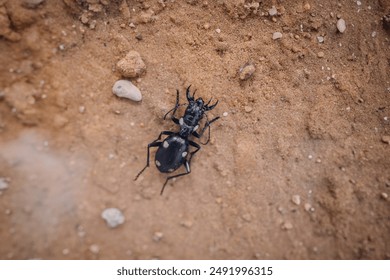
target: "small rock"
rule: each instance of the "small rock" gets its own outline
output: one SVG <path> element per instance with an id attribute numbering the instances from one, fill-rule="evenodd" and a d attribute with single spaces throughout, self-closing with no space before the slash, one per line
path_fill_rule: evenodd
<path id="1" fill-rule="evenodd" d="M 249 106 L 245 106 L 244 109 L 246 113 L 250 113 L 253 109 L 253 108 Z"/>
<path id="2" fill-rule="evenodd" d="M 317 53 L 317 57 L 319 58 L 323 58 L 325 54 L 323 54 L 325 53 L 321 51 Z"/>
<path id="3" fill-rule="evenodd" d="M 228 116 L 228 112 L 224 112 L 222 115 L 224 116 L 222 117 L 227 117 Z"/>
<path id="4" fill-rule="evenodd" d="M 5 178 L 0 178 L 0 191 L 7 189 L 9 186 L 9 180 L 8 180 Z"/>
<path id="5" fill-rule="evenodd" d="M 126 56 L 117 63 L 117 67 L 120 73 L 125 77 L 129 78 L 133 78 L 138 77 L 146 71 L 146 66 L 139 53 L 135 51 L 130 51 Z"/>
<path id="6" fill-rule="evenodd" d="M 309 11 L 311 9 L 311 5 L 309 3 L 305 3 L 304 5 L 304 9 L 305 11 Z"/>
<path id="7" fill-rule="evenodd" d="M 242 215 L 242 219 L 247 222 L 251 222 L 251 215 L 248 213 L 246 213 Z"/>
<path id="8" fill-rule="evenodd" d="M 381 194 L 381 198 L 385 200 L 389 199 L 388 198 L 388 194 L 384 192 L 382 193 Z"/>
<path id="9" fill-rule="evenodd" d="M 163 238 L 164 234 L 161 232 L 155 232 L 153 236 L 153 240 L 156 242 L 158 242 Z"/>
<path id="10" fill-rule="evenodd" d="M 336 27 L 337 25 L 337 28 L 340 33 L 344 33 L 346 29 L 346 23 L 344 19 L 340 18 L 337 22 Z"/>
<path id="11" fill-rule="evenodd" d="M 250 78 L 254 73 L 256 69 L 254 65 L 252 64 L 247 64 L 240 68 L 239 72 L 239 76 L 240 80 L 246 80 Z"/>
<path id="12" fill-rule="evenodd" d="M 312 207 L 311 204 L 307 203 L 304 204 L 304 208 L 308 213 L 310 211 Z"/>
<path id="13" fill-rule="evenodd" d="M 114 85 L 112 89 L 113 93 L 117 96 L 120 97 L 127 98 L 134 101 L 141 101 L 142 99 L 142 95 L 139 89 L 129 81 L 125 80 L 118 80 Z"/>
<path id="14" fill-rule="evenodd" d="M 39 5 L 45 1 L 46 0 L 23 0 L 23 3 L 22 4 L 24 7 L 33 9 L 38 7 Z"/>
<path id="15" fill-rule="evenodd" d="M 282 36 L 283 36 L 281 32 L 274 32 L 272 36 L 272 39 L 275 40 L 282 38 Z"/>
<path id="16" fill-rule="evenodd" d="M 79 106 L 79 111 L 80 113 L 84 113 L 85 111 L 85 106 Z"/>
<path id="17" fill-rule="evenodd" d="M 193 224 L 193 222 L 189 220 L 185 220 L 187 221 L 182 221 L 181 223 L 181 227 L 182 226 L 186 228 L 191 228 Z"/>
<path id="18" fill-rule="evenodd" d="M 282 229 L 287 230 L 289 230 L 293 228 L 293 227 L 292 223 L 288 222 L 284 222 L 282 225 Z"/>
<path id="19" fill-rule="evenodd" d="M 390 136 L 386 135 L 383 135 L 381 139 L 383 143 L 386 143 L 390 145 Z"/>
<path id="20" fill-rule="evenodd" d="M 221 33 L 221 29 L 218 28 L 214 31 L 216 31 L 216 33 L 220 34 Z"/>
<path id="21" fill-rule="evenodd" d="M 292 198 L 292 202 L 297 205 L 300 205 L 301 201 L 300 196 L 298 195 L 293 195 Z"/>
<path id="22" fill-rule="evenodd" d="M 323 43 L 324 41 L 324 37 L 322 36 L 317 36 L 317 39 L 319 43 Z"/>
<path id="23" fill-rule="evenodd" d="M 106 222 L 108 227 L 113 228 L 114 228 L 124 223 L 125 219 L 124 215 L 123 214 L 119 209 L 115 208 L 107 208 L 102 212 L 101 216 Z"/>
<path id="24" fill-rule="evenodd" d="M 268 14 L 271 16 L 276 16 L 278 12 L 277 13 L 277 8 L 276 10 L 275 6 L 271 6 L 273 7 L 270 9 L 269 8 Z"/>
<path id="25" fill-rule="evenodd" d="M 143 40 L 143 35 L 141 33 L 137 33 L 135 36 L 136 39 L 140 41 Z"/>
<path id="26" fill-rule="evenodd" d="M 90 252 L 94 254 L 98 254 L 100 250 L 100 247 L 96 244 L 92 244 L 89 248 Z"/>

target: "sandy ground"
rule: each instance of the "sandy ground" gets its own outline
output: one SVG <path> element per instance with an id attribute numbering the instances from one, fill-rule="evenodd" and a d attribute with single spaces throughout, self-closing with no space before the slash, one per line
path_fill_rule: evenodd
<path id="1" fill-rule="evenodd" d="M 0 0 L 0 224 L 0 259 L 340 259 L 390 259 L 390 32 L 380 19 L 390 11 L 390 4 L 386 0 L 308 1 L 189 0 L 101 1 L 96 0 L 14 1 Z M 178 126 L 161 118 L 174 105 L 176 88 L 183 92 L 190 83 L 204 99 L 215 98 L 220 102 L 208 117 L 222 116 L 212 127 L 210 144 L 203 146 L 192 162 L 192 173 L 168 184 L 163 196 L 158 195 L 166 177 L 153 165 L 135 182 L 134 177 L 145 164 L 147 144 L 156 138 L 161 130 L 176 130 Z M 131 49 L 139 52 L 146 65 L 146 73 L 132 80 L 144 95 L 141 103 L 115 97 L 111 90 L 115 81 L 122 78 L 115 66 Z M 112 207 L 121 209 L 126 221 L 116 228 L 109 228 L 101 217 L 102 210 Z M 253 65 L 256 70 L 247 80 L 241 80 L 239 70 L 246 65 Z M 337 18 L 346 20 L 345 33 L 337 32 Z M 280 32 L 283 38 L 273 39 L 274 32 Z M 277 15 L 268 15 L 273 5 Z"/>

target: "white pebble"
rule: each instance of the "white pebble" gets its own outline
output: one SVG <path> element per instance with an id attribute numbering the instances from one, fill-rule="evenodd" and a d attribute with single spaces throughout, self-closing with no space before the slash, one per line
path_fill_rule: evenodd
<path id="1" fill-rule="evenodd" d="M 114 85 L 112 89 L 113 93 L 119 97 L 127 98 L 134 101 L 141 101 L 142 99 L 142 95 L 139 89 L 129 81 L 127 80 L 118 80 Z"/>
<path id="2" fill-rule="evenodd" d="M 98 254 L 100 250 L 100 247 L 98 245 L 94 244 L 92 244 L 89 248 L 90 252 L 94 254 Z"/>
<path id="3" fill-rule="evenodd" d="M 281 32 L 274 32 L 272 38 L 274 40 L 276 40 L 282 38 L 282 36 L 283 36 Z"/>
<path id="4" fill-rule="evenodd" d="M 268 12 L 270 16 L 274 16 L 277 15 L 277 8 L 276 10 L 275 6 L 272 6 L 271 10 L 270 8 Z"/>
<path id="5" fill-rule="evenodd" d="M 7 179 L 5 178 L 0 178 L 0 191 L 3 190 L 7 189 L 9 184 Z"/>
<path id="6" fill-rule="evenodd" d="M 106 222 L 108 227 L 113 228 L 114 228 L 124 223 L 125 219 L 124 215 L 123 214 L 119 209 L 115 208 L 107 208 L 102 212 L 101 216 Z"/>
<path id="7" fill-rule="evenodd" d="M 346 29 L 346 23 L 344 19 L 340 18 L 337 22 L 337 28 L 340 33 L 344 33 Z"/>
<path id="8" fill-rule="evenodd" d="M 229 116 L 228 115 L 228 112 L 224 112 L 223 115 L 225 117 Z"/>
<path id="9" fill-rule="evenodd" d="M 318 36 L 317 39 L 319 43 L 323 43 L 324 41 L 324 37 L 322 36 Z"/>

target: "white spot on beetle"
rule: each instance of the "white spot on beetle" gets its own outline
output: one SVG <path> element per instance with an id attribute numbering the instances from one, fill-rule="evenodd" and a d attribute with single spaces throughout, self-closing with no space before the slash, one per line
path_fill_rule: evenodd
<path id="1" fill-rule="evenodd" d="M 161 164 L 157 159 L 155 162 L 157 166 L 161 166 Z"/>
<path id="2" fill-rule="evenodd" d="M 171 168 L 171 169 L 168 170 L 168 172 L 173 172 L 175 170 Z"/>
<path id="3" fill-rule="evenodd" d="M 170 147 L 169 146 L 169 143 L 166 141 L 163 142 L 163 147 L 166 148 Z"/>
<path id="4" fill-rule="evenodd" d="M 179 124 L 182 125 L 184 124 L 184 119 L 182 118 L 179 119 Z"/>
<path id="5" fill-rule="evenodd" d="M 186 157 L 187 153 L 186 151 L 182 153 L 182 156 L 183 158 Z"/>
<path id="6" fill-rule="evenodd" d="M 197 125 L 194 127 L 194 131 L 196 131 L 199 127 L 199 125 Z"/>

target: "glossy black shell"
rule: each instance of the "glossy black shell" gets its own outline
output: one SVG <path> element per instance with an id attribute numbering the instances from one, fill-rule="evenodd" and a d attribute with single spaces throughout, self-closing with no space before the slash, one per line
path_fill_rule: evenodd
<path id="1" fill-rule="evenodd" d="M 157 151 L 155 156 L 155 160 L 156 166 L 160 172 L 169 173 L 174 171 L 179 168 L 183 164 L 186 157 L 188 153 L 189 147 L 188 140 L 181 137 L 177 134 L 173 134 L 165 139 L 159 147 Z"/>

